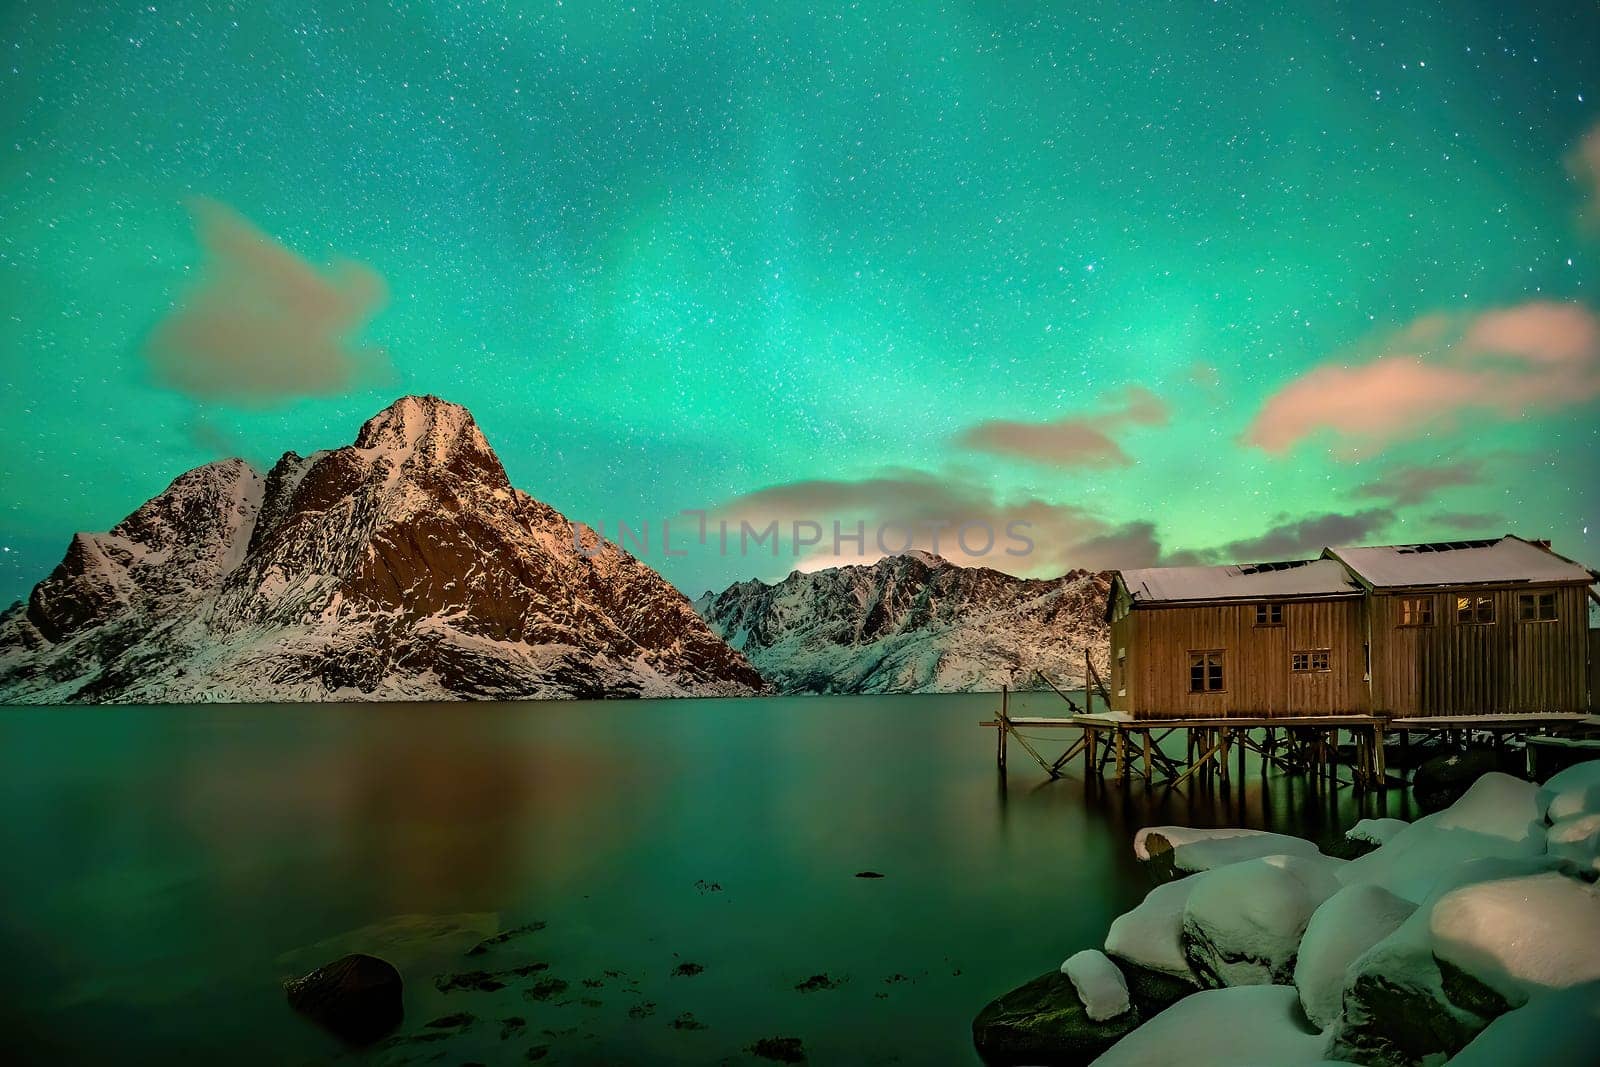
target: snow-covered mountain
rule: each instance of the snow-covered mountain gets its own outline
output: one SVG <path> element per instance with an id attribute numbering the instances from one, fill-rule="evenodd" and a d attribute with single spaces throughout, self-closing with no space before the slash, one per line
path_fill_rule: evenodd
<path id="1" fill-rule="evenodd" d="M 648 567 L 610 543 L 588 558 L 574 548 L 570 526 L 560 513 L 517 490 L 467 410 L 433 397 L 404 397 L 366 423 L 353 445 L 304 457 L 287 452 L 264 479 L 243 460 L 221 461 L 187 472 L 108 533 L 76 535 L 60 565 L 21 603 L 0 615 L 0 702 L 523 698 L 743 694 L 763 685 L 747 661 L 710 631 L 679 592 Z"/>
<path id="2" fill-rule="evenodd" d="M 1104 676 L 1109 636 L 1103 613 L 1110 575 L 1078 571 L 1050 580 L 1020 579 L 988 568 L 962 567 L 921 551 L 863 564 L 808 573 L 794 572 L 777 584 L 750 581 L 735 584 L 719 594 L 705 593 L 694 606 L 717 633 L 746 655 L 780 693 L 885 693 L 993 691 L 1008 683 L 1015 688 L 1039 688 L 1038 670 L 1059 686 L 1082 685 L 1085 648 Z"/>

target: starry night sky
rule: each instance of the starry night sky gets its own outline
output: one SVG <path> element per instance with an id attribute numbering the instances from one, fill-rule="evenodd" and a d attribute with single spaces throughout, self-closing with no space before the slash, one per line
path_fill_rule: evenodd
<path id="1" fill-rule="evenodd" d="M 1070 567 L 1284 556 L 1334 543 L 1424 540 L 1519 531 L 1593 565 L 1600 406 L 1600 7 L 1590 4 L 1196 3 L 429 3 L 13 2 L 0 10 L 5 51 L 0 232 L 0 373 L 6 426 L 0 468 L 0 598 L 24 596 L 80 529 L 106 529 L 185 469 L 232 453 L 268 465 L 283 451 L 339 446 L 395 395 L 429 391 L 470 407 L 521 489 L 589 523 L 652 523 L 688 507 L 739 517 L 1029 520 L 1038 551 L 1006 568 L 1048 575 Z M 651 562 L 690 593 L 793 567 L 792 557 L 722 558 L 703 550 Z"/>

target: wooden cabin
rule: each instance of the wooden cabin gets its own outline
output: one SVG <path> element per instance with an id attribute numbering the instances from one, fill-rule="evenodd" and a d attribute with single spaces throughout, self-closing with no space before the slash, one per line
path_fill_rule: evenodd
<path id="1" fill-rule="evenodd" d="M 1547 543 L 1508 537 L 1419 545 L 1329 548 L 1317 559 L 1243 565 L 1152 568 L 1115 572 L 1107 604 L 1111 635 L 1110 708 L 1138 719 L 1355 715 L 1408 716 L 1582 711 L 1590 706 L 1588 609 L 1595 573 L 1553 552 Z"/>

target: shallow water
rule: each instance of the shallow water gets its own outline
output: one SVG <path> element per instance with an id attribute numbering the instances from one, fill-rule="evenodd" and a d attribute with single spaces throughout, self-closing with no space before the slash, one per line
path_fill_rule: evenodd
<path id="1" fill-rule="evenodd" d="M 1 1002 L 8 1044 L 28 1061 L 170 1062 L 175 1052 L 245 1063 L 518 1061 L 542 1045 L 551 1063 L 756 1062 L 744 1051 L 761 1037 L 797 1036 L 814 1063 L 972 1063 L 969 1022 L 987 1000 L 1102 939 L 1109 920 L 1138 901 L 1150 885 L 1128 844 L 1140 824 L 1253 825 L 1328 840 L 1363 814 L 1403 814 L 1401 795 L 1327 798 L 1298 782 L 1247 775 L 1243 796 L 1086 786 L 1078 776 L 1050 783 L 1017 746 L 1005 785 L 995 775 L 992 733 L 976 725 L 994 712 L 996 696 L 457 705 L 15 709 L 0 710 Z M 286 1009 L 278 983 L 344 952 L 365 949 L 396 962 L 406 979 L 406 1021 L 390 1046 L 352 1054 Z M 437 975 L 548 964 L 494 992 L 437 991 Z M 468 957 L 481 937 L 535 921 L 547 925 Z M 457 1012 L 477 1019 L 432 1042 L 426 1022 Z M 1013 699 L 1013 714 L 1056 714 L 1055 696 Z M 836 985 L 807 993 L 794 988 L 816 974 Z M 501 1020 L 515 1015 L 527 1025 L 503 1039 Z M 687 1012 L 700 1029 L 671 1025 Z"/>

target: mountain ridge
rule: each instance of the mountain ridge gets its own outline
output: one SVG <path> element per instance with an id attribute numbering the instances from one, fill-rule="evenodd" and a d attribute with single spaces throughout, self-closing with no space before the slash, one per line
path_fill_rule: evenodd
<path id="1" fill-rule="evenodd" d="M 1062 687 L 1083 684 L 1085 650 L 1103 676 L 1107 667 L 1109 636 L 1103 613 L 1109 573 L 1075 570 L 1055 579 L 1024 579 L 985 567 L 964 567 L 922 551 L 811 572 L 794 571 L 774 584 L 756 580 L 734 583 L 719 593 L 705 593 L 693 605 L 714 631 L 746 656 L 780 693 L 942 693 L 1040 687 L 1036 671 Z"/>
<path id="2" fill-rule="evenodd" d="M 351 445 L 309 454 L 285 453 L 264 477 L 241 460 L 222 460 L 185 473 L 106 533 L 77 534 L 59 565 L 20 603 L 0 615 L 0 698 L 10 702 L 177 702 L 203 700 L 501 699 L 614 696 L 741 695 L 764 688 L 753 667 L 706 628 L 683 594 L 621 548 L 604 542 L 579 553 L 561 513 L 512 486 L 497 456 L 467 409 L 432 396 L 405 396 L 365 422 Z"/>

